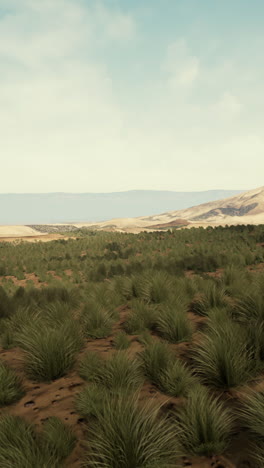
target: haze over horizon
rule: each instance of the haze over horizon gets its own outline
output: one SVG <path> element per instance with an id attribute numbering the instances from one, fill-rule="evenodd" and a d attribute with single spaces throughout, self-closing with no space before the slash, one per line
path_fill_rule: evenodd
<path id="1" fill-rule="evenodd" d="M 61 193 L 27 194 L 0 194 L 0 225 L 69 223 L 72 222 L 98 222 L 109 220 L 115 218 L 122 218 L 154 215 L 160 213 L 172 210 L 177 210 L 235 195 L 241 191 L 218 190 L 195 192 L 184 192 L 136 190 L 132 191 L 105 193 Z"/>
<path id="2" fill-rule="evenodd" d="M 263 91 L 264 65 L 263 55 L 264 37 L 263 26 L 264 4 L 262 0 L 237 0 L 216 2 L 191 0 L 182 1 L 156 0 L 118 0 L 0 0 L 0 123 L 1 193 L 103 193 L 142 190 L 189 192 L 218 189 L 225 190 L 249 190 L 263 185 L 264 158 L 263 113 L 264 96 Z"/>

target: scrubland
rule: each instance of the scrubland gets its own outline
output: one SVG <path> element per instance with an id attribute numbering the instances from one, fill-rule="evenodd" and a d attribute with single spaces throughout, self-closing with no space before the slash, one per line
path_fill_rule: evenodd
<path id="1" fill-rule="evenodd" d="M 60 239 L 46 243 L 0 242 L 0 468 L 50 468 L 69 467 L 114 468 L 151 468 L 188 467 L 205 468 L 264 467 L 264 225 L 231 227 L 199 228 L 135 234 L 126 234 L 80 230 L 70 239 Z"/>

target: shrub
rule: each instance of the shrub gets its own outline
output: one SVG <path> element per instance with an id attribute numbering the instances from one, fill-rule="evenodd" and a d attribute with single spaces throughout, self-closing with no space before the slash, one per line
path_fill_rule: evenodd
<path id="1" fill-rule="evenodd" d="M 164 468 L 170 466 L 175 466 L 180 455 L 179 445 L 177 441 L 177 432 L 175 426 L 160 412 L 161 406 L 152 402 L 142 405 L 138 405 L 138 397 L 135 395 L 127 399 L 126 395 L 113 399 L 109 397 L 105 399 L 102 413 L 97 413 L 97 419 L 90 428 L 89 439 L 87 443 L 87 453 L 82 466 L 92 468 L 108 468 L 157 467 Z"/>
<path id="2" fill-rule="evenodd" d="M 200 385 L 191 390 L 185 405 L 179 409 L 175 416 L 180 431 L 179 438 L 187 454 L 196 455 L 219 455 L 225 451 L 230 441 L 233 425 L 233 418 L 230 412 L 219 399 L 212 398 L 206 389 Z"/>
<path id="3" fill-rule="evenodd" d="M 23 396 L 24 392 L 21 379 L 15 374 L 15 372 L 2 362 L 0 362 L 0 406 L 7 405 L 11 404 L 17 401 Z"/>

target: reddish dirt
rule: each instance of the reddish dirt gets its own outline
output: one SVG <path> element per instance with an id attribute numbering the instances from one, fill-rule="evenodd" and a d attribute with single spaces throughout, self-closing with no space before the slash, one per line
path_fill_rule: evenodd
<path id="1" fill-rule="evenodd" d="M 16 286 L 20 286 L 25 287 L 27 283 L 27 281 L 31 281 L 33 282 L 35 287 L 40 287 L 44 285 L 48 285 L 44 282 L 40 282 L 38 276 L 33 273 L 24 273 L 25 279 L 19 280 L 14 276 L 0 276 L 0 281 L 1 283 L 4 279 L 8 280 L 12 280 L 12 281 Z"/>
<path id="2" fill-rule="evenodd" d="M 95 351 L 101 354 L 106 359 L 116 352 L 113 346 L 114 335 L 121 330 L 129 310 L 127 306 L 122 306 L 120 310 L 120 320 L 114 325 L 112 334 L 108 338 L 95 340 L 87 340 L 84 347 L 77 357 L 75 368 L 65 376 L 50 383 L 35 382 L 28 380 L 23 370 L 23 353 L 18 347 L 7 350 L 0 349 L 0 358 L 8 364 L 21 376 L 26 393 L 20 401 L 2 410 L 13 414 L 18 415 L 35 424 L 40 428 L 45 419 L 53 416 L 57 416 L 68 425 L 72 427 L 78 438 L 78 443 L 71 455 L 66 462 L 65 467 L 79 468 L 83 450 L 81 441 L 85 439 L 85 424 L 80 416 L 75 412 L 74 399 L 86 382 L 78 374 L 78 365 L 86 351 Z M 233 464 L 224 457 L 211 458 L 199 457 L 190 459 L 184 459 L 182 466 L 196 468 L 242 468 L 241 464 Z M 146 381 L 139 396 L 141 401 L 151 398 L 169 408 L 181 405 L 185 399 L 169 397 L 158 391 L 156 387 Z M 170 346 L 181 358 L 186 359 L 191 345 L 199 339 L 199 329 L 207 318 L 197 316 L 191 312 L 187 314 L 198 332 L 194 332 L 192 342 L 186 342 Z M 136 335 L 129 336 L 131 344 L 127 352 L 133 357 L 143 349 Z M 239 459 L 238 455 L 232 453 L 232 459 Z M 235 399 L 240 393 L 236 394 L 229 396 Z M 238 453 L 241 445 L 237 447 Z M 158 339 L 157 335 L 152 338 Z"/>

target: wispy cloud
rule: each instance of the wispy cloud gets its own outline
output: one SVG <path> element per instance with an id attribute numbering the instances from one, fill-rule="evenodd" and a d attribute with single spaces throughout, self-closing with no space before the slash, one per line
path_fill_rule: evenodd
<path id="1" fill-rule="evenodd" d="M 0 0 L 0 144 L 1 172 L 6 174 L 1 183 L 0 191 L 110 191 L 141 188 L 191 190 L 219 187 L 226 188 L 239 188 L 262 185 L 260 171 L 264 169 L 262 119 L 261 111 L 263 64 L 254 62 L 246 66 L 250 57 L 237 56 L 229 52 L 229 44 L 220 41 L 221 51 L 216 55 L 217 46 L 213 47 L 208 35 L 208 46 L 197 45 L 188 32 L 184 35 L 173 28 L 167 42 L 161 44 L 155 29 L 147 29 L 128 1 L 126 10 L 122 1 L 44 0 Z M 226 168 L 239 166 L 247 168 L 237 181 Z M 152 60 L 151 69 L 148 62 L 151 54 Z M 243 165 L 240 158 L 247 158 Z M 152 10 L 147 10 L 150 19 Z M 261 40 L 258 46 L 262 53 Z"/>
<path id="2" fill-rule="evenodd" d="M 169 85 L 173 88 L 177 88 L 182 85 L 184 86 L 188 86 L 193 84 L 197 78 L 199 74 L 199 68 L 200 66 L 198 57 L 192 55 L 186 43 L 185 39 L 181 38 L 169 45 L 168 47 L 165 61 L 163 65 L 163 69 L 168 72 L 168 79 Z"/>

